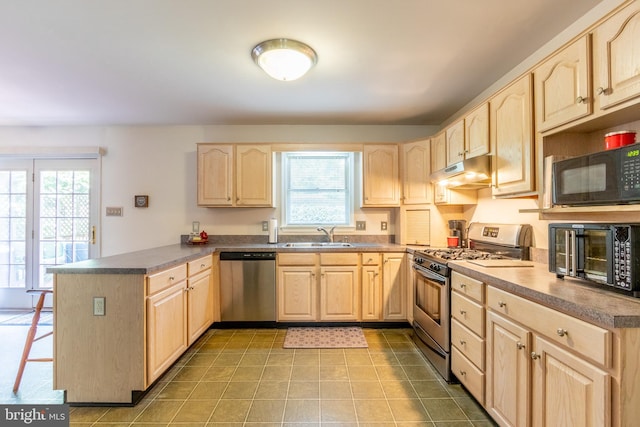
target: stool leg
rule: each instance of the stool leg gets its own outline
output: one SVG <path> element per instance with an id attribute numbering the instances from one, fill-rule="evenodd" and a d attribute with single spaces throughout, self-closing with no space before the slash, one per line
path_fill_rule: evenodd
<path id="1" fill-rule="evenodd" d="M 37 325 L 39 321 L 41 310 L 44 304 L 45 297 L 45 293 L 41 293 L 37 303 L 31 325 L 28 332 L 16 379 L 13 388 L 13 392 L 17 394 L 22 377 L 31 349 L 37 330 Z"/>

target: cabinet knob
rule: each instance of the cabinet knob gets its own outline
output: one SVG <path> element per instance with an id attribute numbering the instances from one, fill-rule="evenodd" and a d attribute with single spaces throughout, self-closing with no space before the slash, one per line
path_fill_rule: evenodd
<path id="1" fill-rule="evenodd" d="M 580 104 L 585 103 L 587 99 L 581 96 L 578 96 L 576 99 L 576 103 Z"/>
<path id="2" fill-rule="evenodd" d="M 175 277 L 174 276 L 170 276 L 169 279 L 170 281 L 174 281 L 175 279 Z"/>
<path id="3" fill-rule="evenodd" d="M 562 328 L 558 328 L 556 332 L 558 336 L 563 337 L 566 335 L 568 335 L 568 331 Z"/>
<path id="4" fill-rule="evenodd" d="M 498 302 L 499 307 L 504 308 L 507 304 L 505 302 L 501 301 Z"/>
<path id="5" fill-rule="evenodd" d="M 462 283 L 461 282 L 460 287 L 461 289 L 465 289 L 466 288 L 466 284 Z"/>
<path id="6" fill-rule="evenodd" d="M 532 360 L 536 360 L 540 358 L 540 355 L 539 354 L 535 352 L 531 352 L 531 354 L 530 355 Z"/>
<path id="7" fill-rule="evenodd" d="M 515 344 L 517 345 L 517 349 L 520 350 L 524 349 L 525 347 L 525 345 L 519 341 Z"/>
<path id="8" fill-rule="evenodd" d="M 607 90 L 607 89 L 602 87 L 598 87 L 598 89 L 596 91 L 597 94 L 600 95 L 606 94 Z"/>
<path id="9" fill-rule="evenodd" d="M 459 371 L 459 372 L 461 376 L 465 376 L 466 375 L 466 371 L 462 370 Z"/>
<path id="10" fill-rule="evenodd" d="M 464 310 L 460 310 L 460 314 L 462 315 L 466 315 L 466 311 Z"/>
<path id="11" fill-rule="evenodd" d="M 465 344 L 466 346 L 466 341 L 462 340 L 460 340 L 460 345 L 464 346 Z"/>

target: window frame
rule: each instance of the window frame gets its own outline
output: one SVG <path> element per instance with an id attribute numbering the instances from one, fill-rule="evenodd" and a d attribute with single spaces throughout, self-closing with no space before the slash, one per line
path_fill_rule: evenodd
<path id="1" fill-rule="evenodd" d="M 281 183 L 280 214 L 281 228 L 297 230 L 304 230 L 314 228 L 320 226 L 327 226 L 339 228 L 354 228 L 355 200 L 357 190 L 356 186 L 355 173 L 357 158 L 358 153 L 349 151 L 321 150 L 323 151 L 285 151 L 281 152 L 281 171 L 280 175 Z M 345 207 L 346 211 L 344 223 L 316 222 L 305 224 L 293 224 L 289 223 L 289 196 L 290 158 L 295 156 L 300 157 L 343 157 L 346 159 L 345 178 Z"/>

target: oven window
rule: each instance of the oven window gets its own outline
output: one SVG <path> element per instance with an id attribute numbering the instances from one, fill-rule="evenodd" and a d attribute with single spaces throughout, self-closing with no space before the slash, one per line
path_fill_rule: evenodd
<path id="1" fill-rule="evenodd" d="M 418 273 L 415 275 L 416 281 L 415 291 L 416 295 L 415 302 L 416 306 L 435 322 L 440 325 L 441 321 L 441 293 L 443 289 L 443 285 L 439 283 L 426 278 Z"/>
<path id="2" fill-rule="evenodd" d="M 602 276 L 606 280 L 607 264 L 607 240 L 608 230 L 585 230 L 584 232 L 585 246 L 585 265 L 584 267 L 585 273 L 591 276 Z"/>

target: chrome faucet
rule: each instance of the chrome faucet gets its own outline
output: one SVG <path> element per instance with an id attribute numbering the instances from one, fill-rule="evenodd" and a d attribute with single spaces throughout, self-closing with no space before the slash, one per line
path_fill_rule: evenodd
<path id="1" fill-rule="evenodd" d="M 334 230 L 336 226 L 334 226 L 328 231 L 323 227 L 318 227 L 317 230 L 323 232 L 327 237 L 330 243 L 334 241 Z"/>

